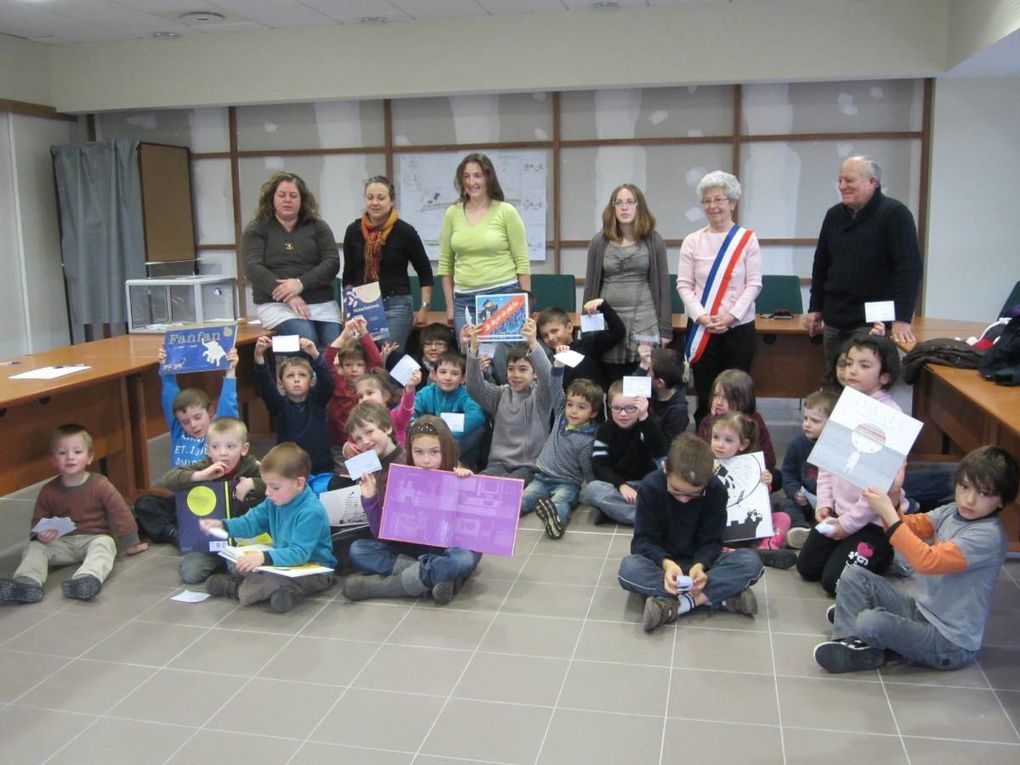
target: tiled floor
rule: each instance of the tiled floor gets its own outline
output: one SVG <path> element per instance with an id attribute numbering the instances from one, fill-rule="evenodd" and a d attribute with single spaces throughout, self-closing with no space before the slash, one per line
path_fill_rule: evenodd
<path id="1" fill-rule="evenodd" d="M 251 760 L 261 763 L 586 763 L 849 763 L 1020 763 L 1020 561 L 1004 566 L 984 651 L 976 667 L 944 674 L 902 666 L 852 676 L 828 677 L 814 666 L 810 649 L 827 634 L 826 600 L 818 587 L 801 582 L 793 571 L 770 571 L 756 587 L 762 612 L 754 619 L 728 614 L 697 613 L 650 636 L 640 630 L 641 600 L 618 589 L 613 575 L 630 542 L 627 530 L 592 526 L 581 516 L 560 543 L 547 540 L 532 517 L 524 519 L 513 559 L 486 557 L 465 590 L 446 608 L 427 601 L 347 602 L 337 588 L 283 616 L 214 599 L 193 606 L 168 600 L 176 588 L 176 554 L 164 546 L 120 562 L 95 603 L 66 602 L 57 585 L 71 570 L 55 571 L 42 604 L 0 607 L 0 763 L 218 763 Z M 17 559 L 0 559 L 0 572 L 9 573 Z"/>

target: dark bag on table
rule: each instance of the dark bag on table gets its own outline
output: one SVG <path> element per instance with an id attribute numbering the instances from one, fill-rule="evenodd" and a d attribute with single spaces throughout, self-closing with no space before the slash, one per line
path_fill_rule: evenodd
<path id="1" fill-rule="evenodd" d="M 994 380 L 1000 384 L 1018 384 L 1013 381 L 1015 374 L 1002 374 L 1013 368 L 1020 366 L 1020 316 L 1015 316 L 1008 323 L 993 346 L 985 352 L 979 367 L 980 374 L 987 379 Z M 1000 376 L 1004 382 L 999 383 Z"/>
<path id="2" fill-rule="evenodd" d="M 917 343 L 913 349 L 905 355 L 901 362 L 904 380 L 909 384 L 913 384 L 925 362 L 964 369 L 977 369 L 982 359 L 982 352 L 964 342 L 950 338 L 935 338 Z"/>

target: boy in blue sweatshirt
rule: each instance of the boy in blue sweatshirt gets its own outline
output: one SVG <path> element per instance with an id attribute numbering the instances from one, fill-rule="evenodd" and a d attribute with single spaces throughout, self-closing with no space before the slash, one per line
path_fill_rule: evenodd
<path id="1" fill-rule="evenodd" d="M 198 462 L 206 457 L 208 427 L 214 417 L 239 417 L 236 382 L 237 350 L 233 347 L 227 355 L 228 367 L 223 380 L 220 396 L 215 408 L 204 390 L 197 388 L 180 389 L 174 373 L 160 374 L 161 386 L 161 405 L 170 434 L 170 468 L 179 468 Z M 133 508 L 140 531 L 154 543 L 170 543 L 177 546 L 178 534 L 175 497 L 146 494 L 138 497 Z M 157 359 L 161 367 L 166 358 L 165 349 L 160 346 Z"/>
<path id="2" fill-rule="evenodd" d="M 431 374 L 431 382 L 415 395 L 414 418 L 427 414 L 442 417 L 444 413 L 464 414 L 463 430 L 450 429 L 458 444 L 461 464 L 472 470 L 478 470 L 480 444 L 484 438 L 486 417 L 481 407 L 468 393 L 465 385 L 466 361 L 464 356 L 455 351 L 446 351 L 435 360 Z"/>
<path id="3" fill-rule="evenodd" d="M 808 463 L 807 459 L 825 426 L 838 398 L 837 393 L 823 388 L 811 394 L 805 399 L 802 416 L 802 433 L 793 439 L 787 448 L 781 470 L 783 490 L 787 497 L 781 509 L 790 517 L 791 527 L 787 535 L 786 543 L 790 548 L 801 549 L 814 522 L 814 507 L 816 503 L 818 468 Z"/>
<path id="4" fill-rule="evenodd" d="M 265 486 L 266 499 L 241 517 L 228 519 L 203 519 L 200 524 L 203 530 L 224 529 L 233 538 L 253 538 L 268 532 L 274 542 L 271 550 L 244 554 L 235 564 L 233 574 L 213 574 L 207 581 L 207 590 L 213 596 L 237 598 L 243 606 L 267 600 L 273 612 L 284 613 L 309 595 L 328 589 L 334 582 L 334 573 L 324 573 L 292 578 L 269 572 L 255 571 L 260 566 L 291 567 L 314 563 L 335 569 L 337 561 L 333 553 L 327 515 L 318 498 L 307 484 L 311 465 L 309 454 L 294 443 L 288 442 L 275 446 L 261 462 L 261 476 Z"/>

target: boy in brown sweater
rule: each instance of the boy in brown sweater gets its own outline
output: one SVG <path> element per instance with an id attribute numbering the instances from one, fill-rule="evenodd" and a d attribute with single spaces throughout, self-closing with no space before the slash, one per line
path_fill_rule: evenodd
<path id="1" fill-rule="evenodd" d="M 74 575 L 61 585 L 65 597 L 89 601 L 98 594 L 113 565 L 117 550 L 115 540 L 110 536 L 112 528 L 129 556 L 144 551 L 148 545 L 139 541 L 138 530 L 134 517 L 121 495 L 104 476 L 86 471 L 93 459 L 93 439 L 81 425 L 63 425 L 51 437 L 50 458 L 60 475 L 43 487 L 37 498 L 32 520 L 33 529 L 41 519 L 64 517 L 73 522 L 76 528 L 62 535 L 52 527 L 35 533 L 12 579 L 0 578 L 0 601 L 31 603 L 41 601 L 49 567 L 82 563 Z"/>

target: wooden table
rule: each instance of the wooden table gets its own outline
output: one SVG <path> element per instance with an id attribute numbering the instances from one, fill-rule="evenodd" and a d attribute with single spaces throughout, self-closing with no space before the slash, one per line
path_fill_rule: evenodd
<path id="1" fill-rule="evenodd" d="M 76 422 L 87 428 L 95 440 L 95 459 L 105 461 L 105 473 L 129 501 L 148 485 L 148 439 L 167 430 L 161 409 L 160 384 L 155 358 L 164 336 L 160 334 L 132 334 L 5 359 L 19 363 L 0 366 L 0 465 L 0 496 L 55 475 L 49 460 L 48 443 L 51 431 L 63 423 Z M 86 363 L 90 369 L 51 380 L 12 380 L 9 376 L 43 367 Z M 244 353 L 238 368 L 238 402 L 249 402 L 256 398 L 251 354 Z M 221 374 L 181 375 L 180 385 L 201 387 L 215 399 L 220 394 Z M 260 326 L 240 324 L 237 345 L 251 344 L 263 331 Z"/>

